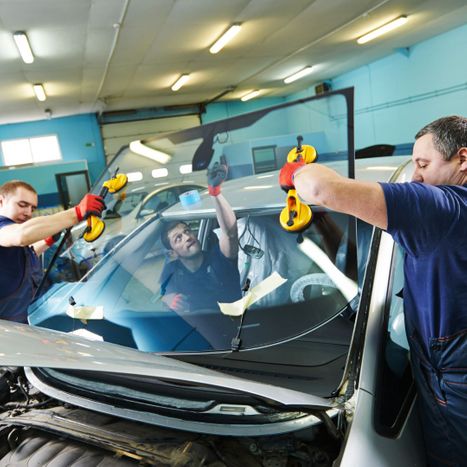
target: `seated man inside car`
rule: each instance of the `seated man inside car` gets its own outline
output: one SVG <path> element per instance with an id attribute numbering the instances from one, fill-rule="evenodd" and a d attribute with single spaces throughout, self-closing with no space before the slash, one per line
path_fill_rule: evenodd
<path id="1" fill-rule="evenodd" d="M 166 225 L 162 233 L 161 239 L 163 244 L 167 249 L 172 260 L 164 266 L 160 279 L 162 300 L 172 310 L 178 312 L 189 312 L 197 310 L 219 310 L 218 302 L 233 302 L 241 298 L 240 276 L 237 265 L 238 245 L 238 235 L 236 217 L 231 207 L 225 198 L 220 192 L 220 187 L 227 174 L 227 166 L 216 163 L 208 173 L 208 190 L 214 201 L 217 219 L 221 230 L 219 242 L 211 242 L 208 251 L 203 251 L 200 243 L 195 234 L 185 222 L 175 221 Z"/>

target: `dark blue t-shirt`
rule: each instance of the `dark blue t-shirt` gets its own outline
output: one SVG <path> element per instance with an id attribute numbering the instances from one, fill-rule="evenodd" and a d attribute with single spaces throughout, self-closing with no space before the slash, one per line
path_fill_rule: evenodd
<path id="1" fill-rule="evenodd" d="M 12 294 L 20 285 L 24 276 L 25 266 L 25 253 L 23 247 L 6 247 L 0 246 L 0 299 L 4 298 Z M 10 219 L 0 215 L 0 229 L 15 222 Z"/>
<path id="2" fill-rule="evenodd" d="M 411 183 L 381 183 L 386 200 L 388 220 L 387 231 L 406 252 L 404 266 L 405 283 L 404 288 L 404 305 L 407 330 L 409 334 L 415 329 L 427 351 L 430 339 L 452 335 L 467 328 L 467 186 L 432 186 L 413 182 Z"/>
<path id="3" fill-rule="evenodd" d="M 219 245 L 215 243 L 208 252 L 204 252 L 204 258 L 201 267 L 195 272 L 189 271 L 178 259 L 165 265 L 160 278 L 161 290 L 162 295 L 173 293 L 184 294 L 187 298 L 191 311 L 202 309 L 210 309 L 215 310 L 219 309 L 217 302 L 233 302 L 241 298 L 240 277 L 236 259 L 230 259 L 225 257 L 220 250 Z"/>

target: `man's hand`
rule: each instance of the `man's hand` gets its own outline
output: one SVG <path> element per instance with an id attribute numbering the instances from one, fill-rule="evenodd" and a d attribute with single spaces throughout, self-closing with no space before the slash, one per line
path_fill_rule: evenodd
<path id="1" fill-rule="evenodd" d="M 189 305 L 186 296 L 182 294 L 178 293 L 170 293 L 163 296 L 162 299 L 167 306 L 172 310 L 178 312 L 185 312 L 189 311 Z"/>
<path id="2" fill-rule="evenodd" d="M 61 237 L 62 231 L 61 231 L 57 233 L 44 239 L 44 240 L 48 247 L 50 247 Z"/>
<path id="3" fill-rule="evenodd" d="M 94 194 L 86 194 L 77 206 L 75 206 L 75 210 L 79 223 L 83 220 L 92 215 L 100 216 L 105 208 L 106 207 L 102 197 Z"/>
<path id="4" fill-rule="evenodd" d="M 226 179 L 228 171 L 228 166 L 224 164 L 220 164 L 217 161 L 208 171 L 207 177 L 208 183 L 208 191 L 211 196 L 217 196 L 221 193 L 220 187 L 223 181 Z"/>
<path id="5" fill-rule="evenodd" d="M 294 173 L 299 169 L 305 165 L 305 163 L 300 157 L 300 160 L 293 162 L 286 162 L 280 171 L 279 176 L 279 183 L 282 189 L 286 192 L 295 187 L 293 180 Z"/>

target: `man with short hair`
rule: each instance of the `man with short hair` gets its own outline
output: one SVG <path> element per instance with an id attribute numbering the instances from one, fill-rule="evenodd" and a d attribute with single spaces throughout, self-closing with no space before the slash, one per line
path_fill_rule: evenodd
<path id="1" fill-rule="evenodd" d="M 73 208 L 51 215 L 32 218 L 33 212 L 37 209 L 38 199 L 37 193 L 33 187 L 27 183 L 19 180 L 13 180 L 0 185 L 0 319 L 27 323 L 27 309 L 41 279 L 42 273 L 38 256 L 55 242 L 55 235 L 81 221 L 91 214 L 100 215 L 105 207 L 103 200 L 99 195 L 86 194 L 79 204 Z"/>
<path id="2" fill-rule="evenodd" d="M 176 221 L 166 225 L 161 236 L 162 242 L 167 249 L 171 260 L 164 268 L 160 277 L 162 299 L 167 306 L 177 312 L 185 312 L 203 309 L 218 310 L 217 302 L 232 302 L 241 298 L 240 277 L 237 265 L 238 245 L 238 234 L 235 214 L 225 198 L 220 191 L 220 186 L 227 173 L 227 165 L 216 163 L 208 172 L 208 190 L 214 200 L 217 218 L 221 231 L 219 242 L 212 242 L 207 252 L 202 251 L 200 242 L 185 222 Z"/>
<path id="3" fill-rule="evenodd" d="M 455 466 L 465 465 L 465 448 L 467 444 L 467 163 L 467 117 L 451 116 L 439 119 L 427 125 L 416 134 L 412 158 L 414 171 L 411 183 L 374 183 L 358 181 L 342 177 L 330 168 L 318 164 L 286 163 L 280 173 L 281 186 L 295 187 L 300 197 L 310 204 L 322 205 L 339 212 L 350 214 L 388 232 L 405 252 L 404 272 L 405 282 L 403 295 L 406 328 L 411 350 L 411 361 L 415 380 L 417 385 L 427 453 L 430 466 L 446 465 Z"/>

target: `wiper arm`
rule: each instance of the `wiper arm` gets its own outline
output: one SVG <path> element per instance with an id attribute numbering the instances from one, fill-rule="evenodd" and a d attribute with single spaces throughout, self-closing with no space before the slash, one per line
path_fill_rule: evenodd
<path id="1" fill-rule="evenodd" d="M 246 314 L 247 309 L 245 309 L 241 316 L 237 334 L 232 340 L 231 343 L 231 348 L 232 352 L 236 352 L 240 350 L 241 344 L 241 334 L 243 327 L 245 314 Z M 250 287 L 251 281 L 249 278 L 246 278 L 245 283 L 242 288 L 243 296 L 248 291 Z"/>

